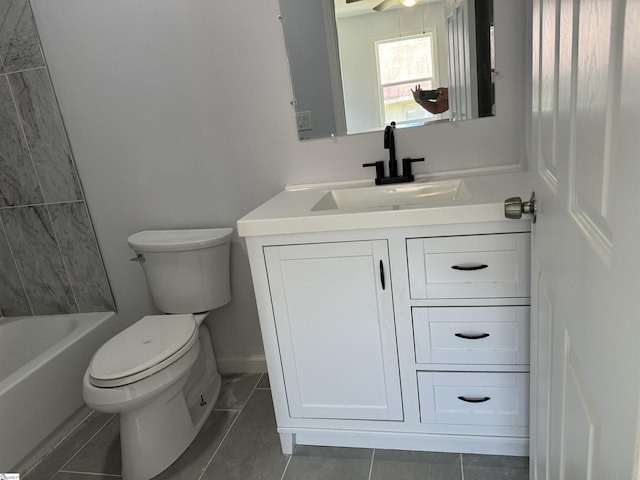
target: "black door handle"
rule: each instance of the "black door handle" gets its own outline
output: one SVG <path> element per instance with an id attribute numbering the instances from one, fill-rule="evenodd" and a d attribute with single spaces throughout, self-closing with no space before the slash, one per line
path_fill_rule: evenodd
<path id="1" fill-rule="evenodd" d="M 379 262 L 380 275 L 381 285 L 383 290 L 385 290 L 385 278 L 383 261 L 381 259 Z"/>

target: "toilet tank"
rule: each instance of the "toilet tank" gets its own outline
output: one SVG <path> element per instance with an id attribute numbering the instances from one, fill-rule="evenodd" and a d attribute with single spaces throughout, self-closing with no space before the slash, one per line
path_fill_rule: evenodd
<path id="1" fill-rule="evenodd" d="M 152 297 L 157 308 L 164 313 L 196 313 L 211 310 L 229 302 L 231 298 L 229 269 L 231 228 L 219 228 L 215 229 L 161 230 L 139 232 L 129 237 L 128 243 L 138 256 L 146 276 Z"/>

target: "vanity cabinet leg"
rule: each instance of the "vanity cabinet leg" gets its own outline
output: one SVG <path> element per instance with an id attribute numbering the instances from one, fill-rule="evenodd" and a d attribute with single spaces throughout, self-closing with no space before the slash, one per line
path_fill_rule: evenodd
<path id="1" fill-rule="evenodd" d="M 279 436 L 281 445 L 282 453 L 286 455 L 292 455 L 296 443 L 295 440 L 295 434 L 287 433 L 280 433 Z"/>

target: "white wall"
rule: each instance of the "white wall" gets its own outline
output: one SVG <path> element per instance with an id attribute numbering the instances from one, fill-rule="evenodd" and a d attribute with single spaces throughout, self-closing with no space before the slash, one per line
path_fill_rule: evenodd
<path id="1" fill-rule="evenodd" d="M 293 109 L 289 104 L 291 92 L 277 0 L 216 1 L 204 0 L 32 0 L 35 16 L 112 286 L 121 315 L 131 322 L 153 311 L 140 266 L 128 260 L 132 255 L 125 238 L 141 229 L 219 226 L 235 226 L 235 221 L 283 188 L 285 184 L 370 177 L 371 173 L 362 169 L 361 163 L 385 158 L 381 132 L 332 139 L 298 142 Z M 495 0 L 498 68 L 503 75 L 498 80 L 497 117 L 453 125 L 436 125 L 397 131 L 398 156 L 424 156 L 428 161 L 416 165 L 417 173 L 517 164 L 525 158 L 525 71 L 529 61 L 525 54 L 525 20 L 512 0 Z M 262 348 L 248 263 L 242 242 L 235 240 L 232 247 L 232 303 L 214 313 L 210 324 L 218 357 L 261 355 Z"/>

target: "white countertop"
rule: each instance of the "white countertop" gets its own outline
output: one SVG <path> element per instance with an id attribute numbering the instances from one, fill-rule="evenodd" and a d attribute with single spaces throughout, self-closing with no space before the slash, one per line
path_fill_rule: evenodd
<path id="1" fill-rule="evenodd" d="M 530 192 L 528 172 L 461 177 L 471 198 L 453 200 L 446 202 L 438 202 L 437 206 L 409 205 L 401 205 L 352 209 L 311 210 L 330 190 L 373 186 L 373 181 L 338 182 L 333 184 L 290 186 L 237 221 L 238 234 L 243 237 L 281 234 L 391 227 L 400 227 L 497 221 L 504 220 L 504 200 L 510 197 L 517 196 L 528 199 Z M 426 177 L 411 184 L 397 184 L 400 185 L 418 185 L 442 179 Z"/>

